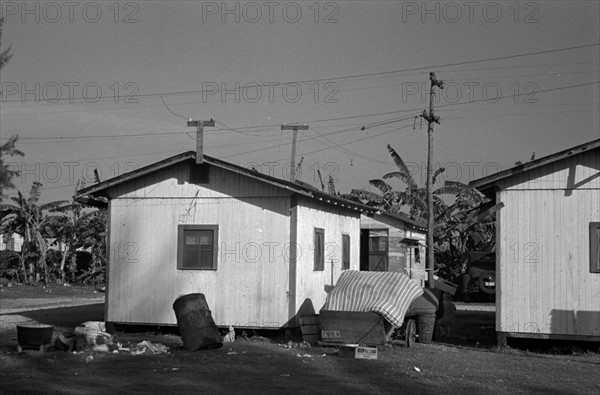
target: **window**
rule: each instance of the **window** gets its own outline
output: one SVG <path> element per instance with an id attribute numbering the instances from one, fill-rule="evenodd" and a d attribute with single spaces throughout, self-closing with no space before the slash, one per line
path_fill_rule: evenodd
<path id="1" fill-rule="evenodd" d="M 419 247 L 415 247 L 414 250 L 415 261 L 416 263 L 420 263 L 421 262 L 420 253 L 420 249 Z"/>
<path id="2" fill-rule="evenodd" d="M 324 269 L 325 249 L 324 234 L 324 229 L 319 228 L 315 228 L 314 233 L 314 271 L 323 271 Z"/>
<path id="3" fill-rule="evenodd" d="M 217 269 L 218 225 L 178 225 L 178 251 L 177 268 L 188 270 L 204 270 Z"/>
<path id="4" fill-rule="evenodd" d="M 342 270 L 345 270 L 350 268 L 350 236 L 346 234 L 342 234 Z"/>
<path id="5" fill-rule="evenodd" d="M 600 273 L 600 222 L 590 222 L 589 226 L 590 258 L 590 273 Z"/>

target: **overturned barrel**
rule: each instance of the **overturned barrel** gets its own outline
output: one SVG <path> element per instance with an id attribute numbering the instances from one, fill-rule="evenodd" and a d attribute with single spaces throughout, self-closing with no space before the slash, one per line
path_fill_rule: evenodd
<path id="1" fill-rule="evenodd" d="M 181 296 L 175 301 L 173 305 L 184 347 L 190 351 L 206 348 L 217 348 L 222 346 L 222 339 L 218 331 L 205 298 L 204 294 L 197 293 Z"/>

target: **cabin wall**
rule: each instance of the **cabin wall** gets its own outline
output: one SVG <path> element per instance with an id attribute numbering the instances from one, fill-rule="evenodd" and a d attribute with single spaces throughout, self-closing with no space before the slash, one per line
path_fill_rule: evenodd
<path id="1" fill-rule="evenodd" d="M 337 209 L 311 199 L 299 197 L 296 207 L 297 234 L 298 246 L 296 261 L 296 310 L 300 315 L 309 313 L 312 307 L 317 314 L 325 303 L 329 287 L 334 286 L 342 271 L 342 234 L 348 234 L 350 238 L 350 270 L 359 270 L 360 248 L 360 214 L 352 210 L 341 208 Z M 314 231 L 315 227 L 324 229 L 325 245 L 325 263 L 323 271 L 314 271 Z"/>
<path id="2" fill-rule="evenodd" d="M 211 167 L 209 174 L 210 185 L 189 183 L 189 165 L 179 164 L 109 190 L 113 199 L 110 203 L 110 231 L 109 290 L 107 295 L 106 320 L 111 322 L 155 324 L 177 324 L 172 306 L 177 296 L 199 292 L 205 295 L 215 321 L 219 326 L 258 327 L 279 328 L 288 321 L 288 261 L 282 256 L 290 238 L 290 194 L 280 189 L 222 169 Z M 183 224 L 218 225 L 218 265 L 216 270 L 177 270 L 177 228 Z"/>
<path id="3" fill-rule="evenodd" d="M 504 332 L 558 335 L 600 336 L 600 274 L 590 273 L 589 238 L 589 222 L 600 221 L 600 150 L 591 151 L 558 161 L 535 170 L 530 174 L 520 174 L 502 182 L 497 197 L 497 203 L 504 202 L 505 206 L 498 214 L 497 272 L 498 276 L 497 301 L 497 331 Z"/>
<path id="4" fill-rule="evenodd" d="M 388 271 L 393 272 L 401 272 L 408 275 L 417 282 L 421 287 L 426 278 L 425 265 L 425 247 L 422 245 L 414 245 L 401 242 L 406 238 L 421 240 L 424 245 L 426 238 L 426 233 L 417 231 L 400 220 L 375 214 L 373 217 L 361 215 L 361 229 L 388 229 L 389 240 L 388 249 Z M 419 248 L 419 255 L 418 260 L 415 252 L 415 248 Z"/>

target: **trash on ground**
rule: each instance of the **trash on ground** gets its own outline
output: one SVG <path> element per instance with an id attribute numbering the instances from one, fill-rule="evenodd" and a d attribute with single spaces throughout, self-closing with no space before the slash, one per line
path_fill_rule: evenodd
<path id="1" fill-rule="evenodd" d="M 88 321 L 76 327 L 74 331 L 74 335 L 78 337 L 85 338 L 87 345 L 92 347 L 98 345 L 106 344 L 111 345 L 113 344 L 113 340 L 112 335 L 107 332 L 106 331 L 105 323 L 97 321 Z M 74 340 L 77 341 L 78 339 Z"/>
<path id="2" fill-rule="evenodd" d="M 311 346 L 308 342 L 304 341 L 302 343 L 298 343 L 291 341 L 290 341 L 286 344 L 280 344 L 280 347 L 282 347 L 286 349 L 303 348 L 310 348 Z"/>
<path id="3" fill-rule="evenodd" d="M 160 343 L 153 343 L 149 341 L 143 341 L 131 348 L 131 355 L 139 355 L 143 354 L 147 352 L 153 354 L 168 354 L 170 348 Z"/>

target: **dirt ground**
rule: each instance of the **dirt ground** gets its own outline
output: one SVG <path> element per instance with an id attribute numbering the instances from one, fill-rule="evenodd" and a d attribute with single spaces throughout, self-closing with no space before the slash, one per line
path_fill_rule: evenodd
<path id="1" fill-rule="evenodd" d="M 459 324 L 454 337 L 442 343 L 418 344 L 408 349 L 401 343 L 378 349 L 378 360 L 360 360 L 339 357 L 335 348 L 284 348 L 285 339 L 238 340 L 218 349 L 191 352 L 183 349 L 180 336 L 156 333 L 115 333 L 115 339 L 127 346 L 145 340 L 170 346 L 170 354 L 148 355 L 113 354 L 87 351 L 80 354 L 51 350 L 43 354 L 36 351 L 16 352 L 16 333 L 7 332 L 0 343 L 0 370 L 2 378 L 0 393 L 67 393 L 90 394 L 119 392 L 124 393 L 196 393 L 203 391 L 214 393 L 381 393 L 483 392 L 502 393 L 510 392 L 545 393 L 600 393 L 600 354 L 596 352 L 571 350 L 568 354 L 542 354 L 512 348 L 498 349 L 491 345 L 492 340 L 482 335 L 481 326 L 493 325 L 494 312 L 462 311 L 457 313 Z M 85 321 L 103 321 L 104 303 L 28 311 L 8 315 L 0 315 L 0 319 L 9 320 L 16 318 L 55 325 L 58 331 L 73 327 Z M 1 303 L 9 299 L 32 298 L 26 291 L 0 288 Z M 73 297 L 99 296 L 92 289 L 74 289 L 49 292 L 60 297 L 66 297 L 60 292 L 73 292 Z"/>

